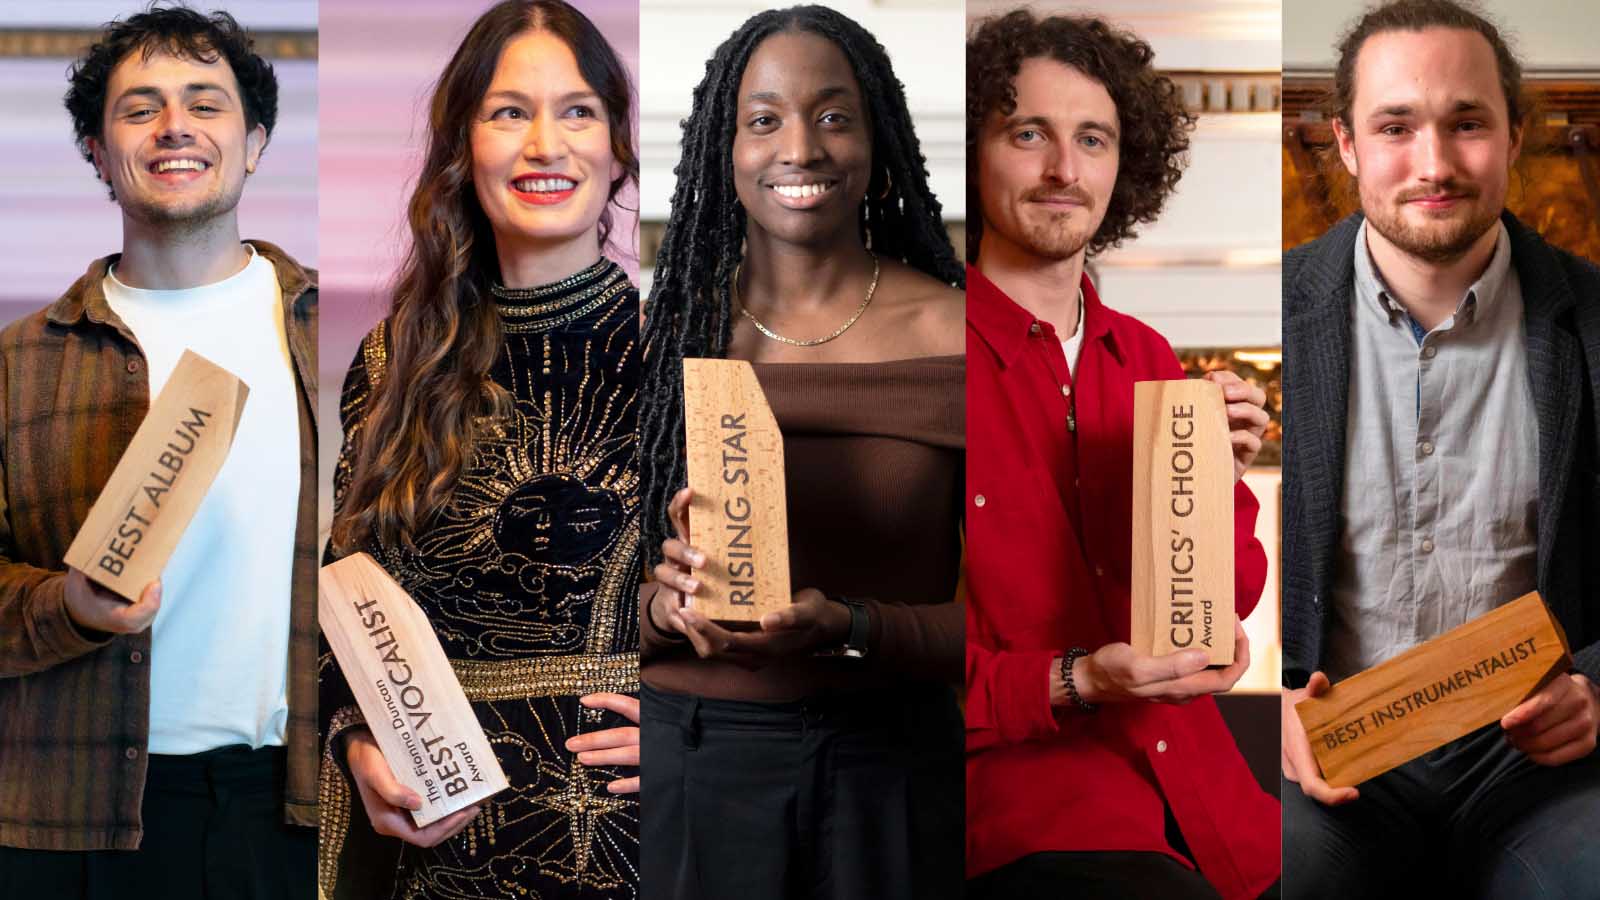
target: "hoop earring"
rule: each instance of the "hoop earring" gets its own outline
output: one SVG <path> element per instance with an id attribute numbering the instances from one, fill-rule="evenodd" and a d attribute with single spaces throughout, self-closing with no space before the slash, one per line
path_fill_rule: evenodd
<path id="1" fill-rule="evenodd" d="M 892 174 L 886 167 L 885 172 L 885 184 L 878 196 L 878 199 L 883 200 L 888 198 L 892 190 L 893 186 Z"/>

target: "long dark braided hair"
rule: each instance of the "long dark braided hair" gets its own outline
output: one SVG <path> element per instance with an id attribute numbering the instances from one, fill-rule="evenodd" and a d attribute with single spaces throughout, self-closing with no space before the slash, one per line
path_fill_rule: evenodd
<path id="1" fill-rule="evenodd" d="M 786 31 L 812 32 L 834 42 L 849 60 L 872 121 L 873 170 L 860 218 L 862 239 L 877 255 L 900 261 L 947 284 L 964 288 L 964 269 L 956 257 L 943 224 L 940 205 L 929 189 L 926 168 L 901 86 L 880 43 L 856 22 L 821 5 L 765 11 L 749 19 L 717 49 L 693 95 L 692 111 L 683 124 L 682 156 L 674 172 L 677 179 L 663 241 L 658 253 L 644 334 L 645 356 L 641 406 L 640 460 L 644 495 L 643 551 L 652 563 L 660 561 L 660 543 L 673 534 L 666 512 L 672 496 L 686 481 L 683 410 L 682 359 L 725 357 L 732 330 L 731 279 L 742 252 L 747 220 L 733 185 L 731 153 L 737 118 L 737 90 L 752 52 L 767 38 Z"/>

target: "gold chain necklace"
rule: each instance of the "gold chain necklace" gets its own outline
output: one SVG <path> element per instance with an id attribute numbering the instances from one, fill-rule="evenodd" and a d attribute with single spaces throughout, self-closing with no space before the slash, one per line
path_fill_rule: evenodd
<path id="1" fill-rule="evenodd" d="M 869 251 L 873 259 L 874 269 L 872 279 L 863 300 L 852 316 L 836 330 L 827 336 L 809 340 L 797 340 L 780 335 L 767 327 L 745 308 L 739 296 L 738 289 L 739 276 L 742 271 L 743 259 L 738 265 L 734 274 L 732 288 L 734 301 L 743 316 L 748 319 L 764 336 L 783 343 L 799 347 L 811 347 L 826 343 L 838 337 L 854 325 L 871 303 L 879 280 L 880 268 L 878 257 Z"/>

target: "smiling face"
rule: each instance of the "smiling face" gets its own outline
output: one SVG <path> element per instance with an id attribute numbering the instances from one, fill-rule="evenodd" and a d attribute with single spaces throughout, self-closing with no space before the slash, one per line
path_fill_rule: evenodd
<path id="1" fill-rule="evenodd" d="M 1372 228 L 1401 250 L 1427 261 L 1443 262 L 1459 257 L 1493 227 L 1505 203 L 1510 168 L 1520 150 L 1521 132 L 1509 119 L 1493 50 L 1483 35 L 1463 29 L 1430 28 L 1419 31 L 1387 31 L 1369 37 L 1356 58 L 1353 96 L 1348 121 L 1334 120 L 1341 159 L 1357 181 L 1362 207 Z"/>
<path id="2" fill-rule="evenodd" d="M 598 224 L 609 199 L 611 182 L 622 175 L 622 167 L 614 157 L 605 105 L 580 73 L 575 55 L 565 42 L 547 31 L 526 31 L 504 46 L 492 79 L 469 129 L 474 191 L 501 247 L 581 240 L 598 252 Z"/>
<path id="3" fill-rule="evenodd" d="M 247 171 L 253 171 L 267 140 L 264 127 L 247 128 L 237 80 L 224 58 L 210 63 L 160 52 L 148 56 L 137 50 L 118 63 L 108 81 L 101 137 L 88 139 L 97 171 L 111 186 L 127 217 L 150 224 L 202 223 L 233 212 L 241 196 Z"/>
<path id="4" fill-rule="evenodd" d="M 994 241 L 1010 244 L 1015 250 L 1047 260 L 1065 260 L 1084 250 L 1103 220 L 1116 182 L 1119 162 L 1119 122 L 1116 107 L 1103 85 L 1078 70 L 1053 59 L 1038 57 L 1024 61 L 1014 82 L 1016 108 L 1010 116 L 992 114 L 980 137 L 978 174 L 983 220 L 983 236 L 980 252 Z"/>
<path id="5" fill-rule="evenodd" d="M 871 128 L 861 91 L 850 64 L 836 43 L 811 32 L 784 32 L 765 39 L 751 54 L 738 88 L 738 120 L 732 148 L 733 177 L 737 195 L 749 218 L 750 227 L 792 244 L 820 244 L 856 234 L 856 218 L 872 172 Z"/>

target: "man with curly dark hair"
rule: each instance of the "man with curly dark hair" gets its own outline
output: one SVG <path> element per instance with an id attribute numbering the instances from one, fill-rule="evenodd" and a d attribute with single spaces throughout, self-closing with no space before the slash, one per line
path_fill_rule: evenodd
<path id="1" fill-rule="evenodd" d="M 967 807 L 969 896 L 977 898 L 1253 898 L 1275 892 L 1279 866 L 1279 806 L 1257 785 L 1210 696 L 1234 685 L 1249 663 L 1243 626 L 1235 622 L 1235 664 L 1211 670 L 1204 650 L 1153 658 L 1133 650 L 1129 642 L 1133 382 L 1183 378 L 1184 372 L 1166 341 L 1148 326 L 1105 307 L 1083 267 L 1086 257 L 1118 245 L 1155 218 L 1183 171 L 1192 122 L 1173 83 L 1153 70 L 1150 46 L 1102 20 L 1014 12 L 981 22 L 969 39 L 967 117 L 969 224 L 968 281 L 969 600 L 967 622 Z M 1213 373 L 1227 399 L 1235 462 L 1236 610 L 1247 616 L 1266 581 L 1266 559 L 1253 531 L 1259 504 L 1239 478 L 1255 458 L 1266 421 L 1263 391 L 1230 373 Z"/>
<path id="2" fill-rule="evenodd" d="M 0 760 L 0 897 L 99 898 L 308 898 L 314 891 L 316 801 L 315 444 L 316 276 L 269 243 L 240 241 L 236 205 L 262 156 L 277 116 L 277 80 L 240 25 L 227 14 L 156 6 L 111 24 L 72 68 L 66 101 L 79 148 L 120 209 L 122 252 L 97 260 L 56 302 L 0 331 Z M 235 373 L 250 388 L 229 455 L 161 573 L 132 604 L 64 564 L 66 551 L 158 393 L 190 350 Z"/>
<path id="3" fill-rule="evenodd" d="M 1475 897 L 1592 898 L 1600 893 L 1600 564 L 1600 266 L 1548 244 L 1535 229 L 1564 210 L 1545 208 L 1526 225 L 1505 208 L 1514 168 L 1530 126 L 1520 63 L 1497 27 L 1467 4 L 1446 0 L 1393 0 L 1367 9 L 1343 35 L 1328 101 L 1339 160 L 1356 182 L 1361 210 L 1283 257 L 1283 314 L 1285 410 L 1282 755 L 1286 896 L 1301 898 L 1422 895 Z M 1489 724 L 1353 787 L 1326 782 L 1294 704 L 1535 590 L 1564 630 L 1573 663 Z"/>

